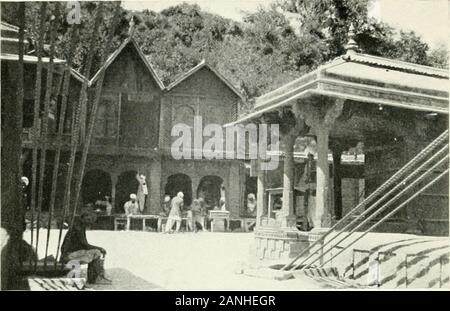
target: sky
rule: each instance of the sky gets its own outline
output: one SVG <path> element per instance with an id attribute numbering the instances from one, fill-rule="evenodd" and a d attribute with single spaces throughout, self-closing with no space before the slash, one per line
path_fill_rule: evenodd
<path id="1" fill-rule="evenodd" d="M 375 2 L 370 11 L 371 15 L 387 23 L 396 29 L 413 30 L 423 37 L 424 41 L 428 43 L 431 47 L 435 47 L 441 43 L 448 44 L 449 36 L 449 13 L 448 6 L 449 0 L 374 0 Z M 147 9 L 158 12 L 168 7 L 179 4 L 183 2 L 198 4 L 203 10 L 221 15 L 225 17 L 240 21 L 245 12 L 255 12 L 259 6 L 266 7 L 276 0 L 146 0 L 144 1 L 123 1 L 123 7 L 132 10 L 139 10 Z"/>

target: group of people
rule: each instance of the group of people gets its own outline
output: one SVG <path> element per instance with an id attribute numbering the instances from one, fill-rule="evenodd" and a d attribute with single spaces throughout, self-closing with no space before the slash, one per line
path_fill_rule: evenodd
<path id="1" fill-rule="evenodd" d="M 168 194 L 164 197 L 163 210 L 159 216 L 167 217 L 167 221 L 164 230 L 162 230 L 162 221 L 160 218 L 158 225 L 158 229 L 165 233 L 179 232 L 181 227 L 182 215 L 184 208 L 184 196 L 183 192 L 179 192 L 172 200 Z M 204 205 L 203 199 L 194 199 L 191 206 L 186 207 L 186 214 L 187 230 L 191 232 L 195 232 L 206 229 L 206 209 Z M 173 229 L 175 225 L 175 231 Z"/>

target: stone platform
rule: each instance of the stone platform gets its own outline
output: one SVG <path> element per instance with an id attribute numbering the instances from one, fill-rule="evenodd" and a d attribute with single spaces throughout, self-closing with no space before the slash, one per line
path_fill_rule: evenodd
<path id="1" fill-rule="evenodd" d="M 311 232 L 300 231 L 296 228 L 266 227 L 260 227 L 255 230 L 255 242 L 252 248 L 253 255 L 258 259 L 263 260 L 267 259 L 272 260 L 287 260 L 295 257 L 312 244 L 324 234 L 326 230 Z"/>

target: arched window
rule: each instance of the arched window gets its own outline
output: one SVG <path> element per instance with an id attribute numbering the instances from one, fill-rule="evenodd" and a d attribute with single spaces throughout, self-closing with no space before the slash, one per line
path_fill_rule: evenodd
<path id="1" fill-rule="evenodd" d="M 112 183 L 111 179 L 110 174 L 101 170 L 95 169 L 89 171 L 84 175 L 82 183 L 82 187 L 81 192 L 83 205 L 90 203 L 94 204 L 98 200 L 103 200 L 106 195 L 111 196 L 111 191 Z"/>
<path id="2" fill-rule="evenodd" d="M 220 177 L 212 175 L 208 175 L 203 177 L 200 181 L 199 185 L 197 189 L 197 198 L 202 198 L 204 201 L 208 210 L 212 209 L 217 206 L 219 206 L 219 199 L 225 194 L 221 193 L 222 191 L 223 179 Z"/>
<path id="3" fill-rule="evenodd" d="M 192 185 L 191 178 L 187 175 L 179 173 L 172 175 L 167 178 L 167 182 L 165 186 L 165 193 L 172 197 L 176 196 L 179 191 L 183 192 L 184 196 L 184 206 L 190 206 L 192 202 Z"/>

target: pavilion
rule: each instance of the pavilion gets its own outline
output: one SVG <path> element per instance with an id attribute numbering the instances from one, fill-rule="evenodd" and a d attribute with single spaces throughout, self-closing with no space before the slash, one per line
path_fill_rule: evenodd
<path id="1" fill-rule="evenodd" d="M 332 215 L 329 197 L 335 195 L 339 182 L 340 156 L 333 157 L 333 180 L 330 180 L 330 169 L 328 159 L 329 149 L 336 156 L 359 142 L 364 142 L 365 165 L 364 173 L 366 195 L 373 191 L 431 141 L 448 128 L 449 71 L 360 53 L 354 38 L 355 34 L 351 25 L 345 55 L 340 56 L 293 81 L 256 99 L 253 110 L 229 125 L 248 123 L 280 123 L 281 142 L 284 146 L 283 183 L 283 198 L 281 212 L 274 217 L 267 204 L 267 172 L 258 169 L 257 196 L 256 253 L 259 258 L 288 258 L 296 255 L 304 247 L 304 243 L 313 240 L 332 225 L 332 216 L 339 218 L 343 215 Z M 380 228 L 381 231 L 396 232 L 412 232 L 431 235 L 448 235 L 448 177 L 407 206 L 404 211 Z M 294 191 L 295 187 L 293 146 L 298 136 L 315 135 L 317 146 L 317 166 L 314 228 L 310 233 L 297 230 L 294 203 Z"/>

